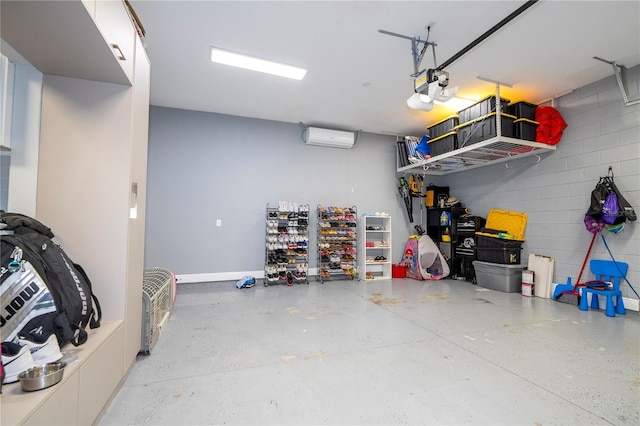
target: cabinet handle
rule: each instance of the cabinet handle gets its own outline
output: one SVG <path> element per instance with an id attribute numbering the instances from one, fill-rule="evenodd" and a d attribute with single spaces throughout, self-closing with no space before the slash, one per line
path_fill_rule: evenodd
<path id="1" fill-rule="evenodd" d="M 131 202 L 129 218 L 132 219 L 137 219 L 138 195 L 138 185 L 135 181 L 131 185 Z"/>
<path id="2" fill-rule="evenodd" d="M 112 44 L 110 45 L 112 49 L 117 50 L 118 53 L 116 55 L 117 59 L 123 61 L 127 60 L 126 59 L 123 53 L 118 44 Z"/>

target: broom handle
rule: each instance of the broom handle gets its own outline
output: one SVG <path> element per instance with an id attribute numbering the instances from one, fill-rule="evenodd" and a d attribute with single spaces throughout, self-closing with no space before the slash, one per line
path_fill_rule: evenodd
<path id="1" fill-rule="evenodd" d="M 574 286 L 574 292 L 577 287 L 578 287 L 585 267 L 594 243 L 597 234 L 595 233 L 594 233 L 590 244 L 587 253 L 583 262 L 581 270 L 576 283 Z"/>

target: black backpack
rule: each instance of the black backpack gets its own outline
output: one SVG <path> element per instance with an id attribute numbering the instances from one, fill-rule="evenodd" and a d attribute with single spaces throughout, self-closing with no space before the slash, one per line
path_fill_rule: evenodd
<path id="1" fill-rule="evenodd" d="M 90 280 L 80 265 L 74 263 L 59 245 L 47 236 L 34 232 L 24 234 L 0 235 L 0 246 L 2 275 L 0 285 L 4 286 L 8 278 L 15 285 L 20 286 L 37 281 L 38 276 L 45 284 L 53 299 L 58 314 L 39 317 L 20 330 L 3 330 L 9 323 L 5 318 L 15 310 L 9 303 L 18 304 L 13 298 L 3 297 L 2 304 L 2 336 L 18 333 L 27 334 L 39 321 L 44 330 L 55 333 L 61 347 L 69 342 L 77 346 L 87 341 L 86 327 L 95 328 L 100 327 L 101 311 L 99 301 L 93 293 Z M 28 296 L 30 290 L 18 288 L 11 292 L 6 288 L 2 288 L 2 294 L 10 294 L 20 290 L 24 296 Z M 26 262 L 26 267 L 16 268 L 15 252 L 19 252 L 21 257 L 17 262 Z M 24 280 L 20 275 L 16 276 L 13 274 L 24 274 Z M 13 262 L 13 271 L 9 266 Z M 30 266 L 35 271 L 30 271 Z"/>
<path id="2" fill-rule="evenodd" d="M 65 315 L 59 314 L 52 296 L 38 269 L 26 259 L 22 259 L 23 255 L 22 249 L 14 247 L 0 238 L 0 336 L 2 341 L 12 341 L 19 336 L 28 336 L 32 331 L 47 337 L 52 334 L 59 336 L 74 336 Z"/>
<path id="3" fill-rule="evenodd" d="M 613 174 L 610 166 L 608 176 L 600 178 L 591 194 L 591 202 L 586 214 L 596 219 L 602 219 L 603 213 L 603 207 L 607 197 L 611 194 L 615 194 L 617 199 L 618 209 L 618 213 L 614 224 L 624 223 L 626 220 L 633 221 L 637 220 L 637 216 L 632 206 L 624 197 L 616 185 L 613 179 Z"/>

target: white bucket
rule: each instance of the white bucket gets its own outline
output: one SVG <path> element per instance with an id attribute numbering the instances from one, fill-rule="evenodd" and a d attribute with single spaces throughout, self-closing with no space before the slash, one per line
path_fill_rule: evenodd
<path id="1" fill-rule="evenodd" d="M 522 270 L 522 295 L 526 297 L 534 297 L 534 290 L 535 286 L 534 281 L 534 271 L 528 270 Z"/>

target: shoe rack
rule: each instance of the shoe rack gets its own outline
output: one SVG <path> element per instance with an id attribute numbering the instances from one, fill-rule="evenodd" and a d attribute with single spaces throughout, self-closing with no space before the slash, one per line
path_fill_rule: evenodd
<path id="1" fill-rule="evenodd" d="M 392 273 L 391 225 L 391 216 L 384 214 L 373 214 L 365 213 L 360 220 L 360 231 L 363 236 L 361 239 L 362 243 L 361 252 L 361 266 L 360 271 L 364 273 L 365 280 L 384 279 L 392 279 Z"/>
<path id="2" fill-rule="evenodd" d="M 325 280 L 338 279 L 358 279 L 357 268 L 357 207 L 325 207 L 318 205 L 317 210 L 318 225 L 317 230 L 318 279 L 322 284 Z"/>
<path id="3" fill-rule="evenodd" d="M 294 284 L 308 284 L 308 233 L 309 205 L 281 201 L 277 207 L 271 207 L 267 203 L 266 212 L 266 239 L 264 286 L 283 284 L 290 286 Z"/>

